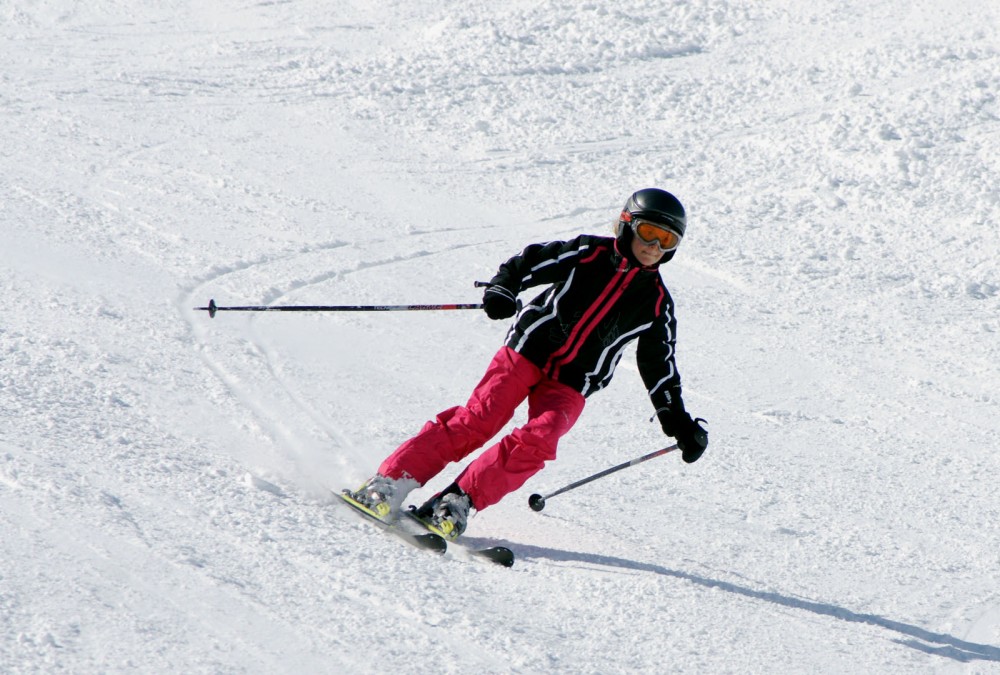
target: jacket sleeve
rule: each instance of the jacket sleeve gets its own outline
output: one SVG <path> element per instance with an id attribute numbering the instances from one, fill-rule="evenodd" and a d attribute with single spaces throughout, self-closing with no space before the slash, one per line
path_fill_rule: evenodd
<path id="1" fill-rule="evenodd" d="M 498 285 L 509 290 L 515 295 L 530 287 L 555 283 L 565 280 L 580 258 L 592 250 L 597 243 L 593 236 L 581 235 L 569 241 L 556 241 L 529 245 L 519 254 L 512 257 L 500 265 L 498 271 L 490 281 L 490 285 Z"/>
<path id="2" fill-rule="evenodd" d="M 657 317 L 652 326 L 640 335 L 637 347 L 637 362 L 639 371 L 647 390 L 657 416 L 665 433 L 672 436 L 676 430 L 678 421 L 685 417 L 686 413 L 681 393 L 681 379 L 676 367 L 675 356 L 676 322 L 673 312 L 673 303 L 668 292 L 664 299 Z"/>

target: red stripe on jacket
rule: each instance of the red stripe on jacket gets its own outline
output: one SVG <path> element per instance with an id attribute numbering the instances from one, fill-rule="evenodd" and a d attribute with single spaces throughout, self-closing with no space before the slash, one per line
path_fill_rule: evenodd
<path id="1" fill-rule="evenodd" d="M 545 368 L 553 379 L 557 379 L 562 364 L 573 362 L 582 346 L 609 312 L 639 271 L 636 267 L 627 272 L 624 276 L 616 274 L 598 298 L 587 310 L 584 315 L 576 325 L 564 345 L 550 356 Z"/>

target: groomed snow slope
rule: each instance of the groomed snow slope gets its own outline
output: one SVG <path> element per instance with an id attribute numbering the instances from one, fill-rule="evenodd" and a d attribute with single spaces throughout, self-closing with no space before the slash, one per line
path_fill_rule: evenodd
<path id="1" fill-rule="evenodd" d="M 994 2 L 897 0 L 654 1 L 366 1 L 89 3 L 39 0 L 0 3 L 0 665 L 4 672 L 1000 673 L 1000 103 L 1000 11 Z M 356 486 L 397 445 L 438 411 L 464 401 L 507 329 L 478 312 L 207 315 L 194 309 L 214 298 L 221 304 L 337 304 L 478 302 L 474 283 L 528 243 L 607 231 L 630 190 L 653 185 L 671 189 L 690 210 L 689 235 L 663 274 L 679 306 L 678 356 L 689 410 L 709 420 L 711 445 L 703 460 L 689 467 L 671 454 L 553 499 L 541 514 L 527 510 L 527 498 L 668 444 L 657 424 L 630 355 L 561 445 L 559 459 L 512 496 L 471 520 L 470 540 L 511 546 L 519 557 L 511 570 L 422 554 L 378 533 L 331 505 L 329 490 Z M 456 467 L 413 496 L 417 500 L 453 479 Z"/>

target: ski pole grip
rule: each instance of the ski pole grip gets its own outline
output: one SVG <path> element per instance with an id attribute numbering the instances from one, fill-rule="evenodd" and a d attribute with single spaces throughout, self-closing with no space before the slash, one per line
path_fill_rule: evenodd
<path id="1" fill-rule="evenodd" d="M 481 287 L 490 288 L 494 286 L 501 287 L 497 284 L 494 284 L 490 282 L 480 281 L 474 281 L 474 287 L 481 288 Z M 515 306 L 518 313 L 522 310 L 523 305 L 520 299 L 515 298 Z"/>

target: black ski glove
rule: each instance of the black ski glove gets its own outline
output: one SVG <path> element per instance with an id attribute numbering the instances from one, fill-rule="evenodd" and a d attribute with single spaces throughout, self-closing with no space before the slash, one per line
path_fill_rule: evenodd
<path id="1" fill-rule="evenodd" d="M 684 462 L 693 463 L 699 459 L 707 447 L 708 443 L 708 432 L 700 423 L 708 423 L 703 418 L 692 419 L 686 411 L 681 410 L 680 412 L 669 416 L 661 417 L 661 425 L 665 434 L 675 438 L 678 446 L 681 451 Z"/>
<path id="2" fill-rule="evenodd" d="M 679 447 L 682 451 L 682 458 L 687 463 L 693 463 L 701 457 L 708 445 L 708 432 L 700 423 L 708 423 L 703 418 L 692 419 L 688 415 L 686 424 L 682 425 L 678 433 L 675 437 Z"/>
<path id="3" fill-rule="evenodd" d="M 490 319 L 497 320 L 510 318 L 516 313 L 517 309 L 516 295 L 505 287 L 495 284 L 488 287 L 484 293 L 483 300 L 484 310 Z"/>

